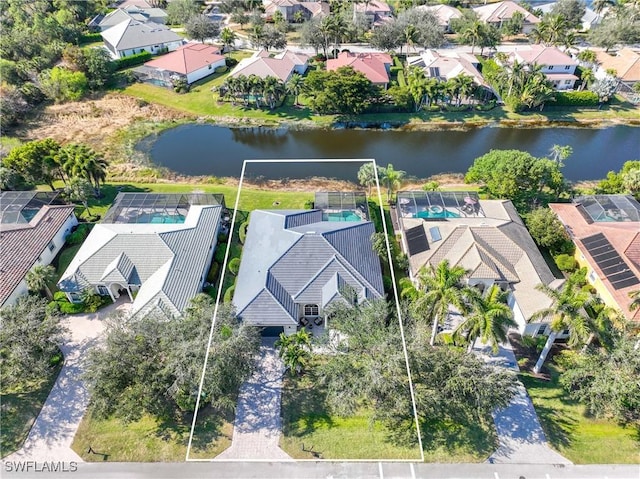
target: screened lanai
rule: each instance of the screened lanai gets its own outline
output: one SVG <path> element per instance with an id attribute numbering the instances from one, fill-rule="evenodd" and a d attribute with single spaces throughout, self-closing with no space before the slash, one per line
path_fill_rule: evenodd
<path id="1" fill-rule="evenodd" d="M 142 193 L 119 193 L 112 206 L 106 214 L 102 222 L 107 223 L 183 223 L 190 207 L 194 205 L 220 205 L 224 207 L 224 197 L 220 194 L 206 194 L 202 193 L 184 194 Z"/>
<path id="2" fill-rule="evenodd" d="M 47 192 L 25 191 L 6 191 L 0 193 L 0 223 L 5 224 L 24 224 L 29 223 L 42 207 L 54 204 L 65 204 L 58 199 L 60 193 L 56 191 Z"/>
<path id="3" fill-rule="evenodd" d="M 348 220 L 348 214 L 352 212 L 352 217 L 357 220 L 356 216 L 361 220 L 369 220 L 369 211 L 365 192 L 315 192 L 314 208 L 322 210 L 326 217 L 333 220 L 336 214 L 340 214 Z"/>
<path id="4" fill-rule="evenodd" d="M 578 205 L 578 209 L 589 223 L 598 222 L 636 222 L 640 221 L 640 204 L 630 195 L 592 195 L 588 196 L 575 197 L 574 202 Z"/>
<path id="5" fill-rule="evenodd" d="M 470 217 L 484 217 L 485 215 L 480 204 L 477 192 L 456 192 L 418 191 L 401 191 L 397 193 L 397 206 L 401 217 L 408 218 L 420 218 L 425 219 L 442 220 L 447 218 Z"/>

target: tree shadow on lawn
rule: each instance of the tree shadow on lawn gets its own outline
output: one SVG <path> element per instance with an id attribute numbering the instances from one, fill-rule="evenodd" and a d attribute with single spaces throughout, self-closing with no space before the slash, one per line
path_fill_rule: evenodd
<path id="1" fill-rule="evenodd" d="M 293 437 L 303 437 L 312 433 L 319 427 L 324 426 L 329 428 L 333 426 L 333 421 L 326 405 L 326 391 L 317 384 L 309 374 L 298 378 L 286 377 L 282 389 L 282 404 L 281 408 L 283 435 Z"/>
<path id="2" fill-rule="evenodd" d="M 482 426 L 481 424 L 468 422 L 456 422 L 446 419 L 437 419 L 430 421 L 422 421 L 421 426 L 423 448 L 425 452 L 441 449 L 453 456 L 459 455 L 462 451 L 479 458 L 487 457 L 493 453 L 497 446 L 497 441 L 495 430 L 491 427 Z"/>
<path id="3" fill-rule="evenodd" d="M 198 414 L 192 440 L 192 450 L 194 453 L 203 452 L 210 448 L 212 444 L 223 438 L 227 438 L 230 442 L 232 438 L 223 431 L 223 426 L 227 423 L 233 423 L 234 419 L 234 414 L 230 411 L 223 411 L 217 410 L 209 406 L 201 409 Z M 189 435 L 193 414 L 189 413 L 184 415 L 181 422 L 186 425 L 188 430 L 184 440 L 184 445 L 188 444 Z"/>

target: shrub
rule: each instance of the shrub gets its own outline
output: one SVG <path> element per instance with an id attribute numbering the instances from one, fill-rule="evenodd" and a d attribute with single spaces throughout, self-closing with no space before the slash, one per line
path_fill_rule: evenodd
<path id="1" fill-rule="evenodd" d="M 382 280 L 383 278 L 383 283 L 384 289 L 386 292 L 391 293 L 393 289 L 393 283 L 392 278 L 386 275 L 383 275 Z"/>
<path id="2" fill-rule="evenodd" d="M 68 235 L 66 239 L 66 243 L 72 245 L 79 244 L 83 242 L 86 238 L 91 230 L 94 224 L 82 223 L 77 226 L 75 230 Z"/>
<path id="3" fill-rule="evenodd" d="M 224 264 L 224 260 L 226 252 L 226 247 L 222 246 L 223 245 L 218 245 L 214 254 L 214 260 L 220 265 Z"/>
<path id="4" fill-rule="evenodd" d="M 240 264 L 240 259 L 238 258 L 233 258 L 229 263 L 229 270 L 233 275 L 237 275 L 239 270 Z"/>
<path id="5" fill-rule="evenodd" d="M 397 75 L 404 69 L 400 66 L 391 66 L 390 69 L 390 73 L 392 76 Z"/>
<path id="6" fill-rule="evenodd" d="M 84 312 L 85 307 L 83 303 L 72 303 L 68 301 L 58 301 L 59 308 L 61 313 L 66 314 L 76 314 Z"/>
<path id="7" fill-rule="evenodd" d="M 245 222 L 240 225 L 239 232 L 239 240 L 241 244 L 244 244 L 246 238 L 249 222 Z"/>
<path id="8" fill-rule="evenodd" d="M 68 301 L 68 299 L 66 295 L 63 291 L 56 291 L 53 295 L 53 300 L 56 301 Z"/>
<path id="9" fill-rule="evenodd" d="M 489 111 L 493 109 L 497 106 L 497 104 L 495 100 L 491 100 L 491 101 L 485 104 L 479 104 L 475 106 L 476 110 L 481 111 Z"/>
<path id="10" fill-rule="evenodd" d="M 219 74 L 227 72 L 229 70 L 228 66 L 224 65 L 222 66 L 218 66 L 220 67 L 215 68 L 214 72 Z"/>
<path id="11" fill-rule="evenodd" d="M 63 355 L 60 351 L 50 358 L 49 363 L 51 367 L 54 367 L 60 364 L 63 360 Z"/>
<path id="12" fill-rule="evenodd" d="M 232 285 L 225 291 L 223 299 L 224 302 L 227 303 L 231 302 L 231 300 L 232 300 L 235 288 L 235 285 Z"/>
<path id="13" fill-rule="evenodd" d="M 225 63 L 228 68 L 231 68 L 237 65 L 238 64 L 238 60 L 235 59 L 230 57 L 228 57 L 225 59 Z"/>
<path id="14" fill-rule="evenodd" d="M 555 96 L 556 100 L 554 105 L 559 106 L 597 106 L 599 103 L 599 98 L 597 94 L 591 91 L 570 91 L 568 92 L 556 92 Z"/>
<path id="15" fill-rule="evenodd" d="M 60 311 L 60 307 L 57 301 L 52 301 L 47 304 L 47 311 L 49 314 L 53 314 L 61 312 Z"/>
<path id="16" fill-rule="evenodd" d="M 394 66 L 403 68 L 402 67 L 402 62 L 396 55 L 393 59 L 393 62 Z"/>
<path id="17" fill-rule="evenodd" d="M 114 61 L 116 65 L 116 70 L 119 70 L 142 64 L 150 60 L 152 57 L 151 53 L 144 51 L 143 52 L 126 57 Z"/>
<path id="18" fill-rule="evenodd" d="M 207 282 L 212 284 L 216 281 L 220 267 L 220 264 L 214 261 L 212 263 L 207 275 L 206 280 Z"/>
<path id="19" fill-rule="evenodd" d="M 218 244 L 223 244 L 228 242 L 229 235 L 226 233 L 219 233 L 218 238 L 217 240 Z"/>
<path id="20" fill-rule="evenodd" d="M 574 271 L 577 267 L 577 263 L 574 257 L 567 254 L 559 254 L 554 259 L 559 269 L 564 272 L 570 272 Z"/>
<path id="21" fill-rule="evenodd" d="M 101 307 L 105 304 L 104 298 L 92 290 L 85 290 L 82 295 L 84 310 L 86 312 L 94 313 Z"/>
<path id="22" fill-rule="evenodd" d="M 530 348 L 534 348 L 538 353 L 542 351 L 547 340 L 546 336 L 541 335 L 533 336 L 527 335 L 523 335 L 521 341 L 523 346 Z"/>
<path id="23" fill-rule="evenodd" d="M 304 209 L 313 209 L 314 207 L 314 201 L 312 200 L 306 200 L 304 203 Z"/>
<path id="24" fill-rule="evenodd" d="M 515 96 L 509 96 L 511 97 L 506 97 L 504 100 L 505 105 L 513 112 L 518 112 L 522 111 L 525 107 L 524 103 L 517 97 Z"/>
<path id="25" fill-rule="evenodd" d="M 90 33 L 86 34 L 80 35 L 79 42 L 80 45 L 90 43 L 99 42 L 97 41 L 102 41 L 102 35 L 99 33 Z"/>
<path id="26" fill-rule="evenodd" d="M 404 73 L 403 71 L 399 71 L 398 74 L 397 78 L 398 82 L 398 85 L 403 88 L 407 87 L 407 85 Z"/>

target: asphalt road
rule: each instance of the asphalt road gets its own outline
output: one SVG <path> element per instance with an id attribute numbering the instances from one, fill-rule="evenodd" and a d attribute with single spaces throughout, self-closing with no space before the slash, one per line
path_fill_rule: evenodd
<path id="1" fill-rule="evenodd" d="M 483 464 L 426 464 L 404 463 L 303 461 L 283 463 L 249 461 L 233 462 L 146 463 L 64 463 L 19 463 L 3 461 L 0 476 L 4 478 L 46 478 L 61 477 L 79 479 L 136 479 L 140 478 L 165 479 L 175 478 L 184 479 L 195 478 L 238 479 L 343 479 L 359 478 L 368 479 L 640 479 L 640 465 L 551 466 L 543 465 Z M 29 467 L 28 472 L 16 472 L 16 467 Z M 45 472 L 57 466 L 59 472 Z"/>

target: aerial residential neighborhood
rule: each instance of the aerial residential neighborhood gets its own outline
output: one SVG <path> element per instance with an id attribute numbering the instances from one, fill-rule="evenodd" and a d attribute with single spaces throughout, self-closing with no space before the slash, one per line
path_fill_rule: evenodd
<path id="1" fill-rule="evenodd" d="M 430 477 L 633 478 L 640 464 L 640 124 L 640 6 L 631 0 L 484 1 L 114 0 L 5 0 L 0 5 L 0 452 L 2 477 L 76 473 L 83 477 Z"/>

